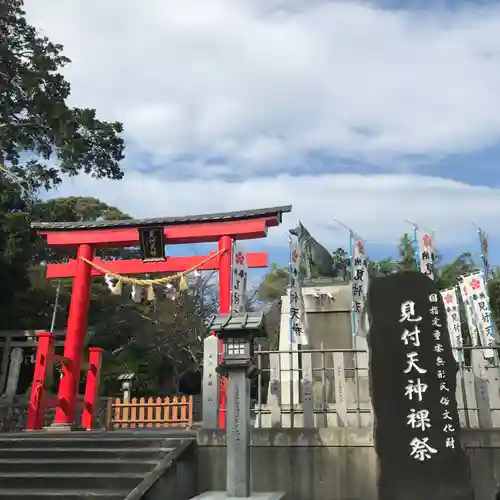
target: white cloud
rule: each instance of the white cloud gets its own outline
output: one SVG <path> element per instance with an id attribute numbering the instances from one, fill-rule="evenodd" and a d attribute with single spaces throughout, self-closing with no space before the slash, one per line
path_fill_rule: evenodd
<path id="1" fill-rule="evenodd" d="M 50 38 L 65 45 L 67 55 L 75 61 L 66 71 L 73 86 L 73 102 L 97 108 L 101 116 L 124 121 L 130 148 L 151 154 L 156 164 L 167 165 L 170 158 L 189 156 L 205 175 L 219 175 L 225 168 L 204 165 L 208 158 L 224 158 L 240 176 L 300 164 L 311 151 L 386 163 L 405 154 L 437 154 L 475 150 L 500 139 L 500 7 L 431 15 L 380 10 L 369 3 L 332 1 L 178 0 L 151 0 L 147 3 L 128 0 L 26 0 L 29 20 L 42 28 Z"/>
<path id="2" fill-rule="evenodd" d="M 85 195 L 94 196 L 120 208 L 135 217 L 171 216 L 257 208 L 289 204 L 293 205 L 293 212 L 284 218 L 283 229 L 273 228 L 268 232 L 269 245 L 286 248 L 284 230 L 294 226 L 300 218 L 314 236 L 327 246 L 345 245 L 347 233 L 335 223 L 334 218 L 339 220 L 367 239 L 368 244 L 395 244 L 403 231 L 411 232 L 411 228 L 404 220 L 416 221 L 424 230 L 435 231 L 439 247 L 471 243 L 476 237 L 472 222 L 478 223 L 493 236 L 500 235 L 498 223 L 500 219 L 500 190 L 487 187 L 476 187 L 445 179 L 407 175 L 362 176 L 358 175 L 278 176 L 271 178 L 257 178 L 231 183 L 220 180 L 188 181 L 166 181 L 146 174 L 130 173 L 122 181 L 94 180 L 84 176 L 64 183 L 57 193 L 51 192 L 51 196 Z"/>
<path id="3" fill-rule="evenodd" d="M 440 247 L 474 241 L 473 220 L 493 235 L 500 236 L 500 189 L 476 187 L 445 179 L 412 175 L 315 175 L 306 155 L 319 152 L 328 156 L 361 159 L 408 172 L 407 155 L 437 155 L 475 150 L 500 140 L 500 7 L 425 14 L 379 10 L 371 2 L 306 0 L 151 0 L 146 4 L 129 0 L 43 0 L 26 0 L 29 20 L 41 28 L 53 41 L 63 43 L 74 63 L 65 71 L 72 84 L 74 104 L 95 107 L 103 118 L 124 121 L 129 149 L 125 179 L 119 183 L 82 177 L 64 182 L 57 195 L 92 195 L 139 217 L 192 214 L 254 208 L 293 203 L 293 213 L 284 220 L 287 229 L 301 219 L 314 235 L 328 247 L 346 243 L 346 233 L 335 224 L 334 217 L 352 228 L 373 244 L 394 244 L 403 231 L 411 230 L 405 219 L 416 221 L 426 230 L 435 230 Z M 282 229 L 272 229 L 268 238 L 271 246 L 286 246 Z M 273 174 L 285 166 L 301 175 L 264 177 L 258 173 Z M 171 180 L 181 167 L 180 176 L 195 175 L 196 180 Z M 241 179 L 232 183 L 221 177 L 229 175 Z"/>

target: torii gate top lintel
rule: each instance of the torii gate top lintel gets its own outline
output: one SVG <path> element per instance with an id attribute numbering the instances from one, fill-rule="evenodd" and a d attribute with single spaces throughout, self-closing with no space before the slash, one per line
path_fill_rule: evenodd
<path id="1" fill-rule="evenodd" d="M 150 226 L 163 226 L 166 244 L 173 244 L 215 242 L 225 235 L 237 240 L 262 238 L 266 237 L 268 228 L 278 226 L 282 221 L 282 214 L 290 212 L 292 207 L 288 205 L 261 209 L 177 217 L 170 217 L 108 221 L 108 220 L 76 222 L 36 222 L 31 225 L 38 233 L 46 238 L 48 246 L 77 246 L 83 244 L 91 245 L 95 248 L 104 247 L 112 247 L 116 248 L 132 246 L 139 241 L 138 229 Z"/>

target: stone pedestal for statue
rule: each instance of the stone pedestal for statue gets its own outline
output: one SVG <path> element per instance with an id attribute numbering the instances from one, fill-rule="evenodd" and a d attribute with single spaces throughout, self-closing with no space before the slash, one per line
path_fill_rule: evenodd
<path id="1" fill-rule="evenodd" d="M 289 299 L 287 295 L 282 297 L 282 303 L 279 342 L 279 350 L 287 353 L 270 355 L 270 380 L 267 403 L 260 421 L 261 427 L 271 427 L 277 425 L 284 427 L 292 427 L 290 414 L 280 412 L 294 406 L 294 427 L 367 426 L 371 426 L 371 410 L 368 375 L 368 359 L 366 337 L 360 333 L 354 343 L 351 322 L 352 292 L 352 284 L 329 278 L 310 279 L 302 282 L 302 293 L 307 316 L 309 345 L 304 347 L 312 350 L 331 349 L 345 349 L 346 352 L 327 352 L 301 353 L 298 345 L 290 342 L 290 326 Z M 314 419 L 314 409 L 319 409 L 323 404 L 327 404 L 327 413 L 321 412 Z M 360 423 L 356 420 L 358 415 L 356 408 L 358 404 L 362 410 Z M 351 349 L 363 350 L 367 353 L 349 353 Z M 298 378 L 301 365 L 302 379 Z M 359 380 L 353 376 L 356 370 Z M 326 414 L 327 422 L 323 421 Z"/>

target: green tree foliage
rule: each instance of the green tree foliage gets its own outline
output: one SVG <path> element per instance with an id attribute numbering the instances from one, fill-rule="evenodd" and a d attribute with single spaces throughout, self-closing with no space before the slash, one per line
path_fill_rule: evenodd
<path id="1" fill-rule="evenodd" d="M 441 288 L 451 287 L 456 285 L 459 276 L 470 273 L 476 269 L 477 269 L 477 265 L 473 260 L 470 251 L 462 254 L 449 264 L 444 265 L 440 270 L 436 279 L 437 284 Z"/>
<path id="2" fill-rule="evenodd" d="M 33 234 L 30 230 L 24 203 L 20 191 L 15 184 L 0 175 L 0 301 L 0 316 L 2 325 L 9 325 L 16 320 L 17 312 L 14 306 L 17 300 L 15 291 L 23 291 L 27 289 L 30 281 L 27 271 L 27 266 L 32 254 L 32 246 L 34 241 Z"/>
<path id="3" fill-rule="evenodd" d="M 22 0 L 8 0 L 0 5 L 0 279 L 2 284 L 0 294 L 0 318 L 4 328 L 20 321 L 29 323 L 31 317 L 19 316 L 19 305 L 27 300 L 30 290 L 29 270 L 40 249 L 30 228 L 31 217 L 37 218 L 35 204 L 38 189 L 51 187 L 60 182 L 63 175 L 74 175 L 83 172 L 97 178 L 120 179 L 123 175 L 118 164 L 123 157 L 124 145 L 121 135 L 123 125 L 97 120 L 96 110 L 71 107 L 66 103 L 70 93 L 70 85 L 61 74 L 61 69 L 70 62 L 62 53 L 63 47 L 38 34 L 34 27 L 27 24 Z M 69 216 L 88 218 L 88 214 L 76 206 L 63 206 L 55 201 L 52 206 L 40 205 L 46 212 L 38 218 L 53 220 L 60 217 L 67 221 Z M 114 217 L 114 207 L 110 208 L 102 217 Z M 86 208 L 99 209 L 86 202 Z"/>
<path id="4" fill-rule="evenodd" d="M 347 252 L 343 248 L 339 247 L 332 254 L 334 262 L 335 272 L 336 276 L 346 281 L 350 279 L 349 256 Z"/>
<path id="5" fill-rule="evenodd" d="M 116 207 L 108 205 L 93 197 L 82 197 L 75 196 L 71 197 L 54 198 L 43 202 L 37 202 L 34 206 L 32 217 L 33 220 L 46 222 L 74 222 L 108 220 L 122 220 L 131 219 L 131 216 L 122 212 Z M 39 239 L 35 250 L 34 259 L 37 262 L 45 261 L 58 262 L 75 257 L 75 249 L 59 248 L 48 248 L 43 240 Z M 131 258 L 138 253 L 129 249 L 97 249 L 96 255 L 100 257 L 111 258 Z"/>
<path id="6" fill-rule="evenodd" d="M 0 231 L 0 273 L 2 286 L 0 288 L 0 315 L 2 328 L 49 328 L 51 319 L 57 284 L 46 280 L 44 267 L 40 264 L 47 260 L 61 260 L 66 250 L 47 249 L 44 241 L 40 238 L 36 238 L 34 233 L 29 227 L 29 218 L 18 187 L 0 177 L 0 183 L 7 188 L 0 190 Z M 121 212 L 115 207 L 107 205 L 94 198 L 80 197 L 71 197 L 36 202 L 32 213 L 34 220 L 53 221 L 95 220 L 106 217 L 122 219 L 131 217 Z M 66 308 L 69 303 L 71 280 L 62 280 L 61 307 Z M 113 256 L 127 256 L 133 252 L 120 249 L 114 249 L 107 252 Z"/>
<path id="7" fill-rule="evenodd" d="M 400 264 L 399 262 L 389 258 L 385 258 L 377 261 L 368 260 L 368 269 L 369 275 L 373 277 L 380 276 L 385 276 L 396 273 L 400 270 Z"/>
<path id="8" fill-rule="evenodd" d="M 118 297 L 110 296 L 109 291 L 93 288 L 99 295 L 93 297 L 90 317 L 94 326 L 94 334 L 91 340 L 92 344 L 103 347 L 108 353 L 103 367 L 105 389 L 110 392 L 117 389 L 116 378 L 119 373 L 130 371 L 137 374 L 138 380 L 136 386 L 140 393 L 151 395 L 158 392 L 176 392 L 180 380 L 185 374 L 201 371 L 203 339 L 206 335 L 205 325 L 209 316 L 216 313 L 219 303 L 214 299 L 215 283 L 209 276 L 190 284 L 189 291 L 176 294 L 175 301 L 170 296 L 164 297 L 162 286 L 156 289 L 157 300 L 153 304 L 147 303 L 136 304 L 126 295 L 131 291 L 126 289 L 123 295 Z"/>
<path id="9" fill-rule="evenodd" d="M 258 289 L 258 299 L 264 302 L 270 303 L 281 299 L 285 292 L 290 280 L 289 273 L 287 267 L 283 267 L 279 268 L 276 263 L 271 263 L 270 270 L 265 276 Z"/>
<path id="10" fill-rule="evenodd" d="M 96 119 L 96 110 L 71 107 L 66 102 L 70 94 L 70 85 L 60 73 L 61 69 L 71 61 L 62 54 L 63 47 L 38 34 L 34 27 L 27 24 L 22 0 L 11 0 L 3 2 L 0 12 L 1 55 L 0 60 L 0 166 L 10 169 L 26 181 L 31 188 L 49 187 L 61 181 L 61 174 L 75 175 L 84 172 L 98 178 L 106 177 L 119 180 L 123 175 L 118 164 L 123 157 L 124 145 L 121 137 L 122 125 L 117 122 L 107 122 Z"/>
<path id="11" fill-rule="evenodd" d="M 499 335 L 500 327 L 500 273 L 498 269 L 494 269 L 489 278 L 488 283 L 488 289 L 493 317 L 495 321 L 495 332 L 497 336 L 497 341 L 500 341 L 500 333 Z"/>
<path id="12" fill-rule="evenodd" d="M 41 221 L 47 222 L 54 221 L 63 221 L 72 222 L 87 221 L 110 220 L 119 220 L 132 219 L 129 215 L 124 213 L 114 206 L 110 206 L 103 202 L 93 197 L 83 197 L 74 196 L 70 197 L 51 199 L 47 201 L 36 204 L 36 217 Z"/>
<path id="13" fill-rule="evenodd" d="M 407 232 L 401 238 L 398 247 L 399 256 L 400 258 L 398 271 L 404 271 L 409 270 L 413 271 L 417 270 L 415 259 L 415 250 L 413 244 L 413 239 Z"/>

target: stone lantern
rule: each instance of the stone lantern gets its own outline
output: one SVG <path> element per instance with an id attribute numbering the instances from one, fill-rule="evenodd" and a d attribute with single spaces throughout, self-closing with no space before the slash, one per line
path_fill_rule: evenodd
<path id="1" fill-rule="evenodd" d="M 226 432 L 226 491 L 209 491 L 199 495 L 196 499 L 211 500 L 227 500 L 235 498 L 250 498 L 262 500 L 277 500 L 284 497 L 284 493 L 278 492 L 268 493 L 264 492 L 252 493 L 250 485 L 250 434 L 251 430 L 250 399 L 250 378 L 258 372 L 253 360 L 255 338 L 267 336 L 264 326 L 264 315 L 259 311 L 249 313 L 233 313 L 216 315 L 208 326 L 208 330 L 216 333 L 223 341 L 223 353 L 222 360 L 217 369 L 220 374 L 228 377 Z"/>
<path id="2" fill-rule="evenodd" d="M 227 375 L 234 369 L 244 372 L 249 377 L 253 375 L 256 369 L 253 359 L 254 351 L 254 339 L 258 337 L 265 337 L 264 320 L 263 313 L 258 312 L 256 313 L 237 313 L 216 316 L 212 321 L 209 327 L 210 331 L 214 331 L 223 341 L 224 348 L 222 361 L 218 368 L 221 374 Z"/>
<path id="3" fill-rule="evenodd" d="M 123 398 L 125 402 L 129 402 L 130 401 L 131 391 L 133 383 L 133 381 L 135 377 L 135 373 L 134 373 L 128 372 L 130 373 L 124 373 L 118 376 L 117 380 L 121 381 L 123 394 Z"/>

